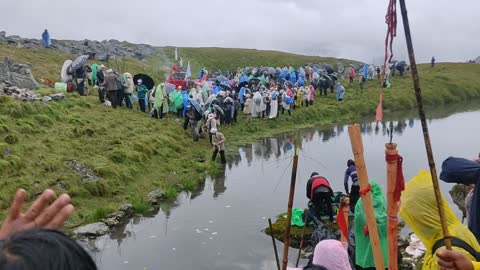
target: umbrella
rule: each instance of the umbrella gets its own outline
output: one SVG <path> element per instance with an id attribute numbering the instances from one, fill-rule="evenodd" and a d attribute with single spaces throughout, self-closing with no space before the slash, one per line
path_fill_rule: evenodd
<path id="1" fill-rule="evenodd" d="M 202 111 L 200 104 L 194 99 L 193 98 L 189 98 L 189 101 L 192 106 L 199 114 L 203 114 Z"/>
<path id="2" fill-rule="evenodd" d="M 229 89 L 231 89 L 231 87 L 228 83 L 224 82 L 223 81 L 220 85 Z"/>
<path id="3" fill-rule="evenodd" d="M 328 74 L 331 74 L 335 72 L 335 71 L 332 65 L 329 64 L 325 64 L 324 67 Z"/>
<path id="4" fill-rule="evenodd" d="M 224 81 L 228 81 L 228 78 L 226 76 L 220 75 L 216 77 L 216 80 L 220 82 Z"/>
<path id="5" fill-rule="evenodd" d="M 333 81 L 332 78 L 328 75 L 322 75 L 322 77 L 323 79 L 328 81 L 330 84 L 334 82 Z"/>
<path id="6" fill-rule="evenodd" d="M 245 73 L 248 75 L 251 75 L 254 69 L 253 67 L 249 67 L 245 69 Z"/>
<path id="7" fill-rule="evenodd" d="M 164 88 L 167 94 L 168 95 L 176 89 L 176 86 L 173 84 L 169 83 L 165 83 Z"/>
<path id="8" fill-rule="evenodd" d="M 268 71 L 268 67 L 263 67 L 260 69 L 260 73 L 267 73 Z"/>
<path id="9" fill-rule="evenodd" d="M 206 104 L 210 104 L 211 103 L 216 99 L 217 95 L 213 94 L 209 96 L 206 102 Z"/>
<path id="10" fill-rule="evenodd" d="M 89 57 L 89 55 L 82 55 L 75 59 L 72 64 L 72 70 L 75 71 L 84 66 L 86 63 Z"/>
<path id="11" fill-rule="evenodd" d="M 155 84 L 153 79 L 149 76 L 145 74 L 136 74 L 133 79 L 135 83 L 140 79 L 144 82 L 143 83 L 147 88 L 148 89 L 153 89 Z"/>
<path id="12" fill-rule="evenodd" d="M 223 116 L 225 114 L 223 109 L 221 108 L 222 107 L 216 104 L 214 104 L 213 107 L 215 109 L 221 113 Z"/>

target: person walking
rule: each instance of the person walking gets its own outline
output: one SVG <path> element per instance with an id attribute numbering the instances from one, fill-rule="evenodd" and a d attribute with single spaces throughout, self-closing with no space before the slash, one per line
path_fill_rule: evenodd
<path id="1" fill-rule="evenodd" d="M 336 88 L 337 96 L 337 101 L 343 101 L 344 97 L 345 89 L 339 81 L 337 84 L 337 90 Z"/>
<path id="2" fill-rule="evenodd" d="M 355 206 L 360 196 L 359 192 L 360 190 L 359 181 L 356 169 L 355 162 L 351 159 L 347 161 L 347 169 L 345 173 L 344 182 L 344 187 L 347 195 L 349 195 L 350 199 L 350 209 L 351 209 L 353 213 L 355 210 Z M 349 178 L 351 178 L 352 183 L 351 188 L 349 193 L 349 185 L 348 187 Z"/>
<path id="3" fill-rule="evenodd" d="M 220 153 L 221 159 L 222 164 L 226 164 L 225 153 L 225 140 L 226 142 L 225 136 L 221 133 L 215 128 L 211 128 L 213 129 L 209 132 L 212 134 L 212 142 L 214 149 L 212 157 L 212 161 L 215 161 L 218 153 Z"/>
<path id="4" fill-rule="evenodd" d="M 146 96 L 148 91 L 147 87 L 143 84 L 143 80 L 142 79 L 138 79 L 137 81 L 136 90 L 138 99 L 139 107 L 140 105 L 140 110 L 145 113 L 146 111 Z"/>
<path id="5" fill-rule="evenodd" d="M 432 57 L 431 62 L 431 67 L 434 68 L 436 60 L 435 57 Z"/>
<path id="6" fill-rule="evenodd" d="M 97 72 L 97 78 L 96 82 L 98 87 L 98 91 L 99 99 L 100 103 L 105 103 L 105 91 L 104 82 L 105 78 L 104 73 L 105 67 L 102 63 L 99 68 Z"/>
<path id="7" fill-rule="evenodd" d="M 108 69 L 106 72 L 105 79 L 103 85 L 105 88 L 108 94 L 109 100 L 111 102 L 111 106 L 115 109 L 117 106 L 117 99 L 116 101 L 118 86 L 119 82 L 119 78 L 114 73 L 112 69 Z"/>

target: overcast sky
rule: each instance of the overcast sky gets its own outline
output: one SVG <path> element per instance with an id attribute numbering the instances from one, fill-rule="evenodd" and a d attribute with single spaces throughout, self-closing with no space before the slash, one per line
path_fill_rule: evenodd
<path id="1" fill-rule="evenodd" d="M 8 35 L 16 34 L 25 37 L 39 38 L 44 29 L 48 28 L 53 39 L 115 39 L 162 46 L 169 45 L 184 47 L 230 47 L 280 50 L 302 54 L 349 58 L 379 64 L 383 55 L 386 26 L 384 20 L 388 0 L 182 0 L 137 0 L 133 1 L 115 0 L 84 1 L 46 0 L 0 0 L 0 30 L 6 30 Z M 465 61 L 480 56 L 480 23 L 478 19 L 480 0 L 407 0 L 408 9 L 417 61 L 426 62 L 434 55 L 438 61 Z M 408 55 L 403 35 L 400 10 L 398 5 L 399 27 L 395 47 L 396 59 L 407 59 Z"/>

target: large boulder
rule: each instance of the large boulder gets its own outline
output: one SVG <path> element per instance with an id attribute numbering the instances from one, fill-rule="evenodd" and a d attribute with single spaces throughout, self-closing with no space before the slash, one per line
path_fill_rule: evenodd
<path id="1" fill-rule="evenodd" d="M 73 232 L 77 237 L 95 237 L 104 235 L 108 233 L 109 232 L 109 228 L 105 223 L 101 222 L 97 222 L 80 227 Z"/>
<path id="2" fill-rule="evenodd" d="M 40 87 L 40 85 L 34 78 L 31 71 L 31 66 L 26 64 L 19 64 L 9 58 L 5 58 L 4 61 L 0 62 L 0 82 L 5 81 L 9 82 L 14 86 L 25 89 L 36 89 Z"/>

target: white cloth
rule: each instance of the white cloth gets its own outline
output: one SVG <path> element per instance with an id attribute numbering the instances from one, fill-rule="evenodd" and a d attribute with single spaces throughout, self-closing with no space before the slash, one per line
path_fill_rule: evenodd
<path id="1" fill-rule="evenodd" d="M 276 118 L 278 113 L 278 99 L 276 100 L 272 100 L 270 104 L 271 108 L 270 106 L 270 113 L 269 118 L 272 119 Z"/>

